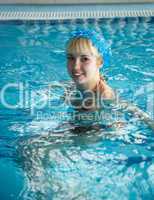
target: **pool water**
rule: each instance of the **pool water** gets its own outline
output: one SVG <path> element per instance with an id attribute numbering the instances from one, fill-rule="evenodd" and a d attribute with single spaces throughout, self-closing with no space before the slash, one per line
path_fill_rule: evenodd
<path id="1" fill-rule="evenodd" d="M 0 83 L 1 93 L 0 118 L 0 200 L 57 200 L 61 199 L 94 200 L 141 200 L 145 199 L 150 200 L 154 199 L 154 132 L 142 121 L 126 112 L 121 112 L 116 108 L 107 108 L 104 112 L 101 119 L 85 118 L 84 115 L 96 116 L 96 112 L 75 112 L 73 108 L 63 102 L 64 87 L 70 86 L 70 78 L 67 72 L 65 54 L 65 45 L 71 31 L 78 27 L 91 28 L 103 34 L 112 49 L 112 55 L 109 67 L 104 67 L 102 71 L 110 86 L 114 88 L 120 98 L 133 103 L 146 112 L 154 120 L 154 23 L 153 18 L 117 18 L 113 19 L 102 19 L 42 21 L 0 21 Z M 125 124 L 121 127 L 113 129 L 107 126 L 117 119 Z M 7 104 L 4 104 L 4 98 Z"/>

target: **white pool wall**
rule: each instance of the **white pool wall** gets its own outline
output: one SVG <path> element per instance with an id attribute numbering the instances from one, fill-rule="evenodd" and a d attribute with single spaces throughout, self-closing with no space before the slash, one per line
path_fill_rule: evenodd
<path id="1" fill-rule="evenodd" d="M 89 3 L 96 4 L 104 4 L 121 3 L 154 3 L 154 0 L 0 0 L 0 4 L 91 4 Z"/>
<path id="2" fill-rule="evenodd" d="M 50 0 L 50 4 L 41 4 L 41 2 L 49 2 L 49 0 L 41 0 L 37 1 L 37 4 L 33 4 L 35 0 L 30 1 L 16 0 L 6 0 L 5 4 L 0 4 L 0 20 L 45 20 L 68 19 L 74 19 L 78 18 L 82 19 L 91 18 L 102 18 L 125 17 L 149 17 L 154 16 L 154 4 L 154 0 L 146 0 L 146 3 L 142 3 L 142 0 L 130 0 L 128 4 L 126 0 L 102 0 L 99 4 L 100 0 L 94 0 L 96 1 L 91 0 L 83 1 L 79 0 L 77 5 L 74 0 L 69 0 L 69 4 L 64 2 L 68 2 L 68 0 Z M 6 2 L 15 2 L 17 3 L 8 4 Z M 52 4 L 51 2 L 58 2 Z M 116 3 L 110 3 L 114 1 Z M 63 1 L 63 4 L 59 3 Z M 74 2 L 72 5 L 70 2 Z M 21 3 L 22 1 L 26 4 Z M 107 3 L 102 3 L 103 2 L 109 2 Z M 0 0 L 2 2 L 4 0 Z M 27 3 L 30 2 L 31 4 Z"/>

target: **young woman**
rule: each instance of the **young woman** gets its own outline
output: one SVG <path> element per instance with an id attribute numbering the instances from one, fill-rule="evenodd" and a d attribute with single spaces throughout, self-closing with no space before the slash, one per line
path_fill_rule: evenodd
<path id="1" fill-rule="evenodd" d="M 102 74 L 100 74 L 100 68 L 104 66 L 104 65 L 108 65 L 110 50 L 107 45 L 103 37 L 100 36 L 97 32 L 89 30 L 80 29 L 75 31 L 71 34 L 71 37 L 68 42 L 66 51 L 67 55 L 67 66 L 68 72 L 72 78 L 75 84 L 77 90 L 70 102 L 78 109 L 85 110 L 91 110 L 99 108 L 103 109 L 102 108 L 102 101 L 104 107 L 104 101 L 114 102 L 115 98 L 115 94 L 111 87 L 107 84 Z M 154 130 L 154 122 L 150 118 L 147 113 L 144 112 L 136 106 L 129 103 L 125 101 L 118 101 L 120 108 L 135 115 L 145 122 Z M 71 95 L 68 97 L 72 97 Z"/>
<path id="2" fill-rule="evenodd" d="M 68 43 L 67 48 L 67 65 L 68 71 L 73 80 L 74 81 L 78 91 L 78 95 L 80 98 L 80 106 L 85 109 L 91 109 L 95 107 L 100 107 L 100 103 L 101 103 L 100 99 L 111 100 L 115 98 L 114 92 L 111 88 L 106 82 L 102 75 L 100 73 L 100 69 L 103 65 L 107 64 L 109 53 L 109 49 L 106 44 L 104 39 L 99 36 L 96 32 L 88 30 L 78 30 L 73 32 L 72 36 Z M 77 98 L 79 101 L 79 97 Z M 97 106 L 96 104 L 97 101 Z"/>

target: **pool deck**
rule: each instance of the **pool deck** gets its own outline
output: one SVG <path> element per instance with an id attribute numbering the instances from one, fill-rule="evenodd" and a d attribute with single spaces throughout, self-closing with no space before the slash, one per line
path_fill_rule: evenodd
<path id="1" fill-rule="evenodd" d="M 117 4 L 89 4 L 85 5 L 81 4 L 43 4 L 45 5 L 40 4 L 36 5 L 32 4 L 33 5 L 23 4 L 11 4 L 13 5 L 7 4 L 1 4 L 0 7 L 0 20 L 49 20 L 66 19 L 70 19 L 83 18 L 81 19 L 90 18 L 103 18 L 124 17 L 149 17 L 154 16 L 154 3 L 147 3 L 119 4 L 115 3 Z"/>

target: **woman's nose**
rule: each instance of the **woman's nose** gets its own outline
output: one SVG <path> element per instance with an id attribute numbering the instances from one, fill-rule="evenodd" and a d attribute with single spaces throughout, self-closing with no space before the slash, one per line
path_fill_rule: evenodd
<path id="1" fill-rule="evenodd" d="M 76 58 L 74 65 L 74 68 L 75 70 L 80 68 L 80 59 Z"/>

